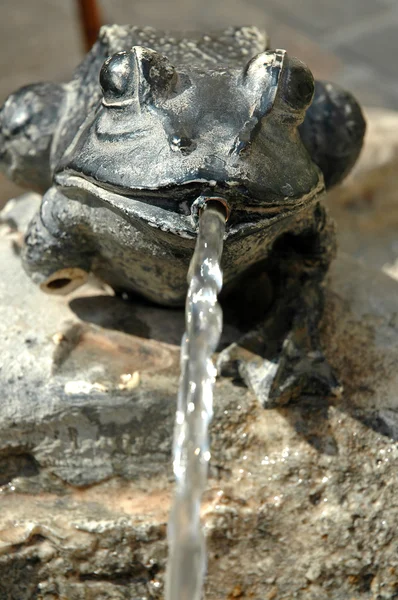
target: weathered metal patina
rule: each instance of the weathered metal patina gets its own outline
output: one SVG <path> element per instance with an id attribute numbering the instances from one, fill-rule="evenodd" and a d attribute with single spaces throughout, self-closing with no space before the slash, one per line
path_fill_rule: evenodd
<path id="1" fill-rule="evenodd" d="M 225 236 L 223 263 L 225 296 L 231 296 L 242 315 L 249 311 L 243 298 L 257 276 L 267 275 L 271 292 L 262 303 L 276 321 L 284 319 L 291 329 L 275 359 L 262 366 L 261 386 L 253 375 L 246 376 L 264 403 L 283 402 L 303 391 L 330 393 L 338 386 L 319 349 L 318 324 L 322 311 L 322 282 L 335 250 L 333 227 L 320 203 L 325 187 L 339 183 L 354 164 L 360 152 L 365 126 L 360 109 L 353 96 L 331 84 L 315 83 L 308 67 L 282 50 L 269 51 L 266 36 L 253 27 L 231 28 L 217 34 L 188 37 L 128 26 L 103 26 L 98 40 L 68 84 L 45 83 L 27 86 L 9 97 L 0 111 L 0 166 L 15 182 L 44 193 L 41 209 L 29 226 L 22 261 L 31 278 L 47 292 L 67 293 L 83 282 L 91 271 L 118 292 L 138 293 L 155 302 L 172 306 L 184 304 L 187 289 L 186 274 L 196 239 L 198 207 L 206 196 L 222 198 L 230 213 Z M 233 361 L 229 352 L 223 355 L 223 364 Z"/>

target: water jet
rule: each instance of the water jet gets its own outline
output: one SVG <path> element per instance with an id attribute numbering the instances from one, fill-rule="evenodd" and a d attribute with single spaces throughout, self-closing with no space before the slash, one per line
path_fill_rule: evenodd
<path id="1" fill-rule="evenodd" d="M 198 237 L 188 273 L 188 291 L 186 305 L 186 327 L 181 346 L 181 378 L 178 397 L 173 449 L 173 468 L 176 480 L 176 489 L 168 526 L 169 560 L 166 578 L 166 600 L 200 600 L 202 596 L 206 564 L 205 543 L 200 520 L 200 508 L 201 498 L 206 488 L 208 465 L 210 458 L 209 425 L 213 415 L 213 389 L 217 372 L 211 358 L 218 345 L 222 328 L 222 313 L 216 297 L 222 288 L 222 275 L 220 266 L 226 217 L 225 203 L 213 198 L 204 198 L 199 214 L 199 226 Z"/>

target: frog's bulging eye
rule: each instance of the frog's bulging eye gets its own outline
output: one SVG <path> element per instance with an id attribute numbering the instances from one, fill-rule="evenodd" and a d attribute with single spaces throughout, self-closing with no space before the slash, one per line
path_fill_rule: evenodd
<path id="1" fill-rule="evenodd" d="M 282 95 L 285 102 L 292 108 L 296 110 L 303 110 L 309 106 L 312 100 L 314 92 L 314 79 L 312 73 L 304 63 L 295 58 L 290 58 L 289 65 L 286 70 L 282 90 Z"/>
<path id="2" fill-rule="evenodd" d="M 139 67 L 143 77 L 150 87 L 152 94 L 156 96 L 163 95 L 167 95 L 175 86 L 177 82 L 177 74 L 174 67 L 165 56 L 150 49 L 142 47 L 135 47 Z"/>
<path id="3" fill-rule="evenodd" d="M 106 60 L 101 69 L 99 78 L 104 98 L 105 105 L 115 105 L 122 103 L 126 100 L 131 88 L 132 80 L 131 58 L 129 53 L 125 52 L 119 52 Z"/>
<path id="4" fill-rule="evenodd" d="M 104 106 L 118 107 L 131 103 L 135 100 L 142 104 L 149 102 L 155 102 L 165 97 L 175 88 L 178 78 L 175 70 L 166 57 L 153 50 L 139 46 L 135 46 L 129 51 L 119 52 L 106 60 L 101 69 L 99 79 L 103 94 L 103 102 Z"/>

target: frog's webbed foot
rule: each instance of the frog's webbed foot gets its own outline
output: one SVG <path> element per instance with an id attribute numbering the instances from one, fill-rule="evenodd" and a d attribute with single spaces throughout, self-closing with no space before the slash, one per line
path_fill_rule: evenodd
<path id="1" fill-rule="evenodd" d="M 258 378 L 250 373 L 250 364 L 246 368 L 245 379 L 252 389 L 256 387 L 255 392 L 265 407 L 272 407 L 284 405 L 304 395 L 328 397 L 341 395 L 342 389 L 332 369 L 320 349 L 308 350 L 302 347 L 296 339 L 296 332 L 291 332 L 284 342 L 281 355 L 277 363 L 267 361 L 262 365 L 263 375 L 261 386 L 256 385 Z"/>
<path id="2" fill-rule="evenodd" d="M 328 397 L 341 395 L 342 387 L 319 346 L 308 347 L 308 336 L 304 334 L 304 330 L 301 328 L 292 330 L 284 340 L 281 353 L 273 359 L 261 357 L 244 348 L 245 340 L 241 344 L 233 344 L 220 353 L 217 363 L 218 370 L 222 375 L 231 376 L 242 380 L 253 392 L 265 408 L 272 408 L 284 405 L 296 400 L 303 395 Z"/>
<path id="3" fill-rule="evenodd" d="M 281 406 L 305 395 L 329 397 L 341 394 L 342 388 L 321 350 L 319 331 L 319 324 L 323 311 L 323 279 L 334 250 L 334 225 L 326 219 L 326 214 L 320 207 L 315 217 L 315 230 L 304 235 L 284 238 L 275 248 L 275 263 L 278 268 L 277 285 L 279 289 L 276 296 L 272 313 L 261 326 L 242 337 L 238 344 L 234 344 L 221 352 L 218 361 L 218 369 L 221 374 L 241 379 L 250 388 L 265 407 Z"/>

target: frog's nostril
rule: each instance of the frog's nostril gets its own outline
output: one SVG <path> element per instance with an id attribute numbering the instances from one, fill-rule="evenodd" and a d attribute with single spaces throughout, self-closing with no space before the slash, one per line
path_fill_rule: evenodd
<path id="1" fill-rule="evenodd" d="M 187 155 L 193 152 L 196 148 L 196 143 L 192 140 L 187 137 L 183 137 L 178 135 L 173 135 L 170 140 L 170 146 L 173 151 L 179 152 L 183 155 Z"/>

